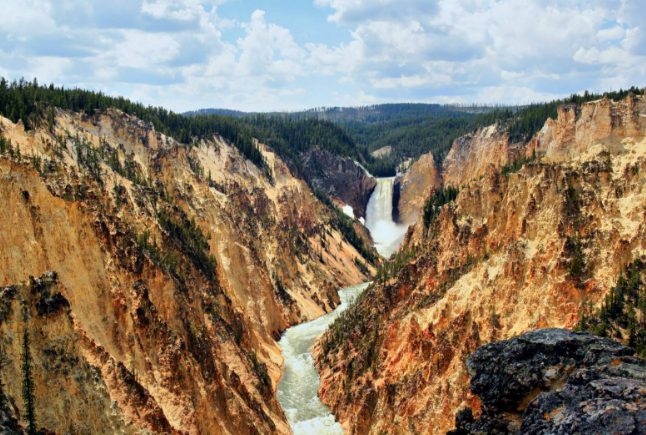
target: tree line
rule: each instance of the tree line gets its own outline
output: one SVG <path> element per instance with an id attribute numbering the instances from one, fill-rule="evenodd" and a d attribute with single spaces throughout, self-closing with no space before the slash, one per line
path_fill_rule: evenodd
<path id="1" fill-rule="evenodd" d="M 52 127 L 56 108 L 92 115 L 96 112 L 113 108 L 151 123 L 156 130 L 184 144 L 191 144 L 203 139 L 210 139 L 217 134 L 229 141 L 248 159 L 261 168 L 267 165 L 254 139 L 268 143 L 282 157 L 292 160 L 296 166 L 300 166 L 300 154 L 314 146 L 319 146 L 335 154 L 350 157 L 375 170 L 378 176 L 395 175 L 394 165 L 386 166 L 372 158 L 364 147 L 358 146 L 348 133 L 331 122 L 317 119 L 296 119 L 287 116 L 273 115 L 258 115 L 241 118 L 216 114 L 203 114 L 185 116 L 160 107 L 147 106 L 121 97 L 111 97 L 103 93 L 73 88 L 39 85 L 37 79 L 30 81 L 23 79 L 9 83 L 5 78 L 0 78 L 0 114 L 15 123 L 21 120 L 27 131 L 45 125 Z"/>
<path id="2" fill-rule="evenodd" d="M 204 115 L 187 117 L 160 107 L 146 106 L 121 97 L 112 97 L 100 92 L 77 89 L 69 89 L 52 85 L 46 86 L 39 85 L 37 79 L 30 81 L 23 79 L 9 83 L 4 77 L 0 79 L 0 114 L 15 123 L 21 120 L 26 130 L 40 127 L 44 123 L 48 123 L 50 128 L 54 115 L 54 108 L 94 115 L 95 111 L 103 111 L 113 108 L 153 124 L 156 130 L 186 145 L 201 139 L 210 139 L 217 133 L 229 141 L 247 158 L 260 167 L 265 167 L 263 156 L 254 142 L 253 129 L 233 118 L 219 115 Z"/>
<path id="3" fill-rule="evenodd" d="M 388 162 L 371 156 L 367 148 L 357 143 L 352 135 L 345 128 L 330 121 L 308 117 L 297 117 L 286 114 L 279 115 L 256 114 L 247 116 L 238 119 L 256 128 L 255 133 L 258 140 L 270 146 L 282 157 L 290 159 L 298 168 L 302 170 L 301 156 L 314 147 L 319 147 L 337 155 L 351 158 L 365 166 L 370 173 L 379 177 L 392 176 L 396 175 L 394 162 Z"/>

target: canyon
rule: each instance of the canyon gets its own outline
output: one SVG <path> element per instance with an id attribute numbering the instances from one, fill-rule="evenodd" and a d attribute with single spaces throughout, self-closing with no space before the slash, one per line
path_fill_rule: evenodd
<path id="1" fill-rule="evenodd" d="M 26 131 L 22 123 L 0 118 L 3 146 L 0 162 L 0 244 L 0 326 L 2 351 L 13 363 L 1 367 L 7 401 L 0 406 L 7 429 L 23 423 L 20 358 L 25 330 L 31 339 L 37 424 L 51 432 L 82 434 L 113 433 L 233 434 L 290 433 L 289 425 L 275 394 L 283 360 L 277 342 L 285 328 L 333 311 L 340 302 L 337 289 L 369 280 L 375 267 L 340 234 L 334 213 L 321 203 L 304 181 L 292 175 L 288 165 L 268 147 L 258 144 L 270 175 L 243 157 L 235 147 L 218 135 L 186 145 L 156 131 L 153 125 L 114 109 L 89 114 L 55 110 L 50 123 Z"/>
<path id="2" fill-rule="evenodd" d="M 345 311 L 320 340 L 313 353 L 321 376 L 320 396 L 350 434 L 443 434 L 454 429 L 457 410 L 469 408 L 477 419 L 483 411 L 483 400 L 469 388 L 468 358 L 478 347 L 540 328 L 576 328 L 584 306 L 599 306 L 626 265 L 644 256 L 646 247 L 646 197 L 644 171 L 646 164 L 646 102 L 642 96 L 630 95 L 620 102 L 605 98 L 580 105 L 560 106 L 557 119 L 549 119 L 536 135 L 524 143 L 510 143 L 507 133 L 493 125 L 456 140 L 441 166 L 426 172 L 428 181 L 416 183 L 432 198 L 438 188 L 459 187 L 457 199 L 441 207 L 424 209 L 408 233 L 395 259 L 349 310 Z M 525 163 L 516 170 L 508 170 L 518 161 Z M 438 171 L 442 179 L 439 187 L 435 175 Z"/>
<path id="3" fill-rule="evenodd" d="M 0 349 L 13 363 L 1 364 L 5 401 L 0 404 L 0 428 L 9 435 L 18 434 L 25 423 L 21 397 L 21 363 L 25 333 L 30 337 L 39 425 L 52 433 L 286 434 L 311 432 L 361 434 L 467 433 L 501 423 L 511 434 L 523 425 L 547 425 L 528 407 L 533 391 L 497 408 L 479 385 L 485 375 L 497 380 L 494 367 L 503 363 L 486 351 L 501 342 L 510 349 L 539 340 L 575 340 L 549 331 L 549 339 L 511 339 L 538 328 L 576 328 L 584 307 L 600 305 L 628 263 L 646 257 L 646 99 L 632 94 L 620 102 L 606 98 L 578 105 L 563 105 L 532 138 L 515 144 L 501 125 L 489 125 L 456 140 L 446 156 L 423 155 L 398 177 L 374 178 L 356 161 L 316 146 L 301 154 L 299 166 L 256 140 L 263 166 L 246 159 L 237 145 L 217 134 L 181 143 L 157 131 L 153 124 L 113 108 L 90 113 L 53 110 L 50 122 L 31 129 L 0 117 L 3 146 L 0 154 L 0 193 L 6 205 L 0 210 Z M 593 367 L 609 379 L 641 383 L 608 371 L 606 358 Z M 456 198 L 431 205 L 445 189 L 455 189 Z M 554 397 L 535 406 L 554 411 Z M 572 416 L 581 411 L 575 403 L 566 411 Z M 630 351 L 620 348 L 614 356 L 627 357 Z M 581 387 L 567 389 L 593 395 Z"/>

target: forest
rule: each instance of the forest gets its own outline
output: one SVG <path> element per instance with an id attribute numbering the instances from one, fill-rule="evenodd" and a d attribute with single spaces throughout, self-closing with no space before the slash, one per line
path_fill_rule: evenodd
<path id="1" fill-rule="evenodd" d="M 455 139 L 483 127 L 497 123 L 508 132 L 512 142 L 527 141 L 542 128 L 548 118 L 556 118 L 558 107 L 563 104 L 578 104 L 603 98 L 603 95 L 587 92 L 562 99 L 519 107 L 473 106 L 459 106 L 428 104 L 390 104 L 352 108 L 320 108 L 296 113 L 252 114 L 229 110 L 205 109 L 181 115 L 160 107 L 146 106 L 121 97 L 111 97 L 100 92 L 39 85 L 36 79 L 9 82 L 0 77 L 0 114 L 16 122 L 21 119 L 27 129 L 53 122 L 53 107 L 80 112 L 90 115 L 94 112 L 114 108 L 153 124 L 156 130 L 173 138 L 182 143 L 189 144 L 219 134 L 237 147 L 244 156 L 263 169 L 265 162 L 253 139 L 271 146 L 281 157 L 291 160 L 297 169 L 301 169 L 301 155 L 313 147 L 318 146 L 335 154 L 349 157 L 361 163 L 375 176 L 394 176 L 396 166 L 408 159 L 415 159 L 428 152 L 433 152 L 437 160 L 441 161 L 449 151 Z M 615 100 L 624 99 L 630 92 L 643 95 L 644 89 L 633 88 L 607 93 L 608 97 Z M 369 154 L 386 146 L 393 147 L 390 155 L 377 158 Z"/>
<path id="2" fill-rule="evenodd" d="M 556 119 L 558 106 L 565 104 L 579 104 L 604 98 L 602 94 L 587 92 L 580 94 L 574 94 L 569 97 L 544 103 L 538 103 L 521 106 L 409 104 L 387 104 L 349 108 L 316 108 L 304 111 L 291 113 L 255 114 L 219 109 L 204 109 L 188 114 L 225 114 L 236 118 L 243 122 L 260 128 L 258 135 L 264 134 L 264 141 L 272 145 L 281 155 L 288 156 L 297 163 L 299 154 L 315 144 L 322 145 L 333 152 L 353 158 L 363 163 L 372 174 L 378 176 L 391 176 L 395 174 L 395 168 L 401 163 L 430 152 L 441 162 L 457 138 L 493 124 L 498 124 L 509 133 L 511 142 L 526 142 L 543 127 L 548 118 Z M 608 98 L 619 100 L 624 98 L 630 93 L 643 94 L 645 90 L 634 87 L 628 89 L 607 93 Z M 393 148 L 389 154 L 375 159 L 369 154 L 387 146 Z M 337 132 L 334 126 L 341 127 Z"/>
<path id="3" fill-rule="evenodd" d="M 296 167 L 300 167 L 299 154 L 314 146 L 319 146 L 336 154 L 350 157 L 364 164 L 377 175 L 385 176 L 394 175 L 394 166 L 385 164 L 371 157 L 365 148 L 357 145 L 349 134 L 331 122 L 313 119 L 294 119 L 283 116 L 258 115 L 242 118 L 213 114 L 185 116 L 160 107 L 146 106 L 121 97 L 110 97 L 101 92 L 39 85 L 37 79 L 30 81 L 23 79 L 9 83 L 5 78 L 0 78 L 0 114 L 17 123 L 21 119 L 27 131 L 46 122 L 51 129 L 55 107 L 92 115 L 97 111 L 104 111 L 109 108 L 117 109 L 153 124 L 156 130 L 185 144 L 195 143 L 201 139 L 208 139 L 217 133 L 229 141 L 247 158 L 261 168 L 266 165 L 254 139 L 268 144 L 282 157 L 292 160 Z"/>
<path id="4" fill-rule="evenodd" d="M 589 306 L 584 306 L 581 311 L 580 319 L 577 329 L 583 331 L 589 331 L 601 336 L 621 340 L 625 344 L 635 349 L 637 356 L 646 357 L 646 292 L 642 275 L 646 267 L 643 261 L 637 260 L 626 267 L 619 277 L 616 284 L 605 298 L 600 307 L 596 310 Z"/>
<path id="5" fill-rule="evenodd" d="M 457 138 L 489 125 L 498 124 L 509 133 L 511 143 L 525 142 L 531 139 L 544 125 L 548 118 L 556 119 L 558 106 L 565 104 L 579 104 L 604 98 L 602 94 L 586 92 L 581 95 L 574 94 L 569 97 L 549 102 L 518 106 L 501 107 L 497 106 L 437 106 L 434 111 L 394 110 L 386 116 L 365 116 L 363 122 L 359 122 L 360 117 L 339 118 L 335 121 L 344 126 L 360 145 L 367 147 L 369 151 L 373 152 L 386 146 L 392 146 L 392 152 L 383 161 L 391 161 L 394 166 L 408 159 L 414 159 L 431 151 L 438 161 L 442 161 Z M 631 92 L 642 96 L 645 90 L 633 87 L 629 89 L 607 93 L 607 97 L 616 101 L 624 98 Z M 411 113 L 411 117 L 403 116 Z"/>
<path id="6" fill-rule="evenodd" d="M 264 166 L 263 157 L 253 141 L 253 130 L 231 117 L 212 115 L 206 116 L 186 117 L 160 107 L 145 106 L 140 103 L 135 103 L 122 97 L 110 97 L 101 92 L 56 87 L 52 84 L 48 86 L 40 86 L 36 78 L 31 82 L 24 79 L 10 83 L 4 78 L 0 78 L 0 115 L 7 117 L 14 123 L 22 120 L 26 130 L 41 126 L 41 122 L 47 122 L 50 128 L 53 121 L 55 107 L 91 115 L 97 110 L 104 111 L 109 108 L 115 108 L 153 124 L 156 130 L 185 144 L 189 144 L 201 138 L 208 138 L 218 133 L 235 145 L 243 155 L 260 167 Z"/>

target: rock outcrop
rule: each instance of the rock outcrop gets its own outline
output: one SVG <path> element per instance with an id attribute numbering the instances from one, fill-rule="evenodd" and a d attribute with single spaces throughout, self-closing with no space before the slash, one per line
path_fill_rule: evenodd
<path id="1" fill-rule="evenodd" d="M 642 403 L 646 393 L 646 360 L 632 357 L 634 351 L 611 340 L 584 333 L 558 329 L 543 329 L 532 331 L 512 339 L 481 346 L 466 362 L 471 379 L 470 389 L 481 401 L 478 419 L 474 420 L 472 409 L 468 408 L 458 413 L 456 420 L 456 430 L 449 431 L 448 435 L 469 435 L 482 433 L 547 435 L 552 434 L 646 434 L 646 403 Z"/>
<path id="2" fill-rule="evenodd" d="M 350 158 L 333 154 L 325 149 L 313 148 L 305 153 L 302 157 L 305 178 L 314 186 L 323 190 L 334 199 L 339 206 L 348 205 L 352 207 L 356 218 L 365 218 L 366 208 L 371 195 L 376 185 L 376 180 Z"/>
<path id="3" fill-rule="evenodd" d="M 374 157 L 385 157 L 389 156 L 392 152 L 392 146 L 386 146 L 372 152 L 371 155 Z"/>
<path id="4" fill-rule="evenodd" d="M 0 286 L 0 340 L 12 363 L 4 370 L 5 392 L 20 411 L 20 349 L 25 328 L 32 336 L 38 424 L 55 433 L 289 434 L 289 426 L 274 394 L 282 360 L 276 341 L 286 327 L 331 311 L 340 302 L 335 289 L 367 280 L 372 267 L 359 269 L 354 260 L 362 257 L 334 225 L 334 215 L 318 201 L 305 182 L 293 176 L 287 164 L 263 145 L 259 145 L 271 176 L 243 158 L 235 148 L 218 136 L 201 141 L 197 146 L 182 145 L 156 131 L 152 125 L 112 109 L 92 116 L 57 111 L 53 125 L 26 132 L 21 125 L 0 117 L 2 135 L 12 142 L 0 155 Z"/>
<path id="5" fill-rule="evenodd" d="M 444 206 L 428 228 L 422 218 L 409 231 L 400 252 L 355 307 L 348 309 L 337 325 L 321 339 L 315 352 L 321 376 L 320 396 L 352 434 L 445 433 L 453 428 L 456 410 L 469 406 L 478 409 L 479 398 L 470 393 L 466 360 L 479 346 L 539 328 L 574 328 L 583 304 L 599 305 L 627 264 L 646 255 L 646 129 L 641 120 L 646 112 L 644 97 L 633 97 L 633 103 L 601 101 L 580 107 L 576 120 L 547 121 L 546 128 L 529 144 L 508 152 L 507 157 L 466 150 L 463 156 L 482 156 L 482 161 L 504 163 L 512 152 L 529 157 L 536 149 L 537 160 L 508 175 L 476 161 L 466 164 L 475 177 L 462 170 L 449 184 L 462 186 L 457 200 Z M 548 145 L 541 137 L 553 126 L 575 124 L 577 133 L 569 143 L 566 135 L 550 135 L 556 139 Z M 607 113 L 615 113 L 610 129 L 597 127 L 597 122 L 605 123 Z M 499 150 L 510 149 L 504 138 L 499 139 Z M 562 159 L 552 150 L 569 150 Z"/>
<path id="6" fill-rule="evenodd" d="M 442 175 L 445 186 L 460 187 L 472 180 L 486 176 L 497 169 L 512 161 L 520 155 L 520 145 L 510 144 L 508 134 L 496 125 L 480 129 L 476 133 L 464 136 L 455 140 L 451 149 L 442 164 Z"/>
<path id="7" fill-rule="evenodd" d="M 620 152 L 623 146 L 623 141 L 627 139 L 639 142 L 643 140 L 646 129 L 646 103 L 643 98 L 631 94 L 625 100 L 616 102 L 606 98 L 597 101 L 585 103 L 580 106 L 572 105 L 564 105 L 558 108 L 558 118 L 554 120 L 548 120 L 542 130 L 535 137 L 527 147 L 528 154 L 536 150 L 538 155 L 544 156 L 551 161 L 566 161 L 586 152 L 590 148 L 597 146 L 603 146 L 614 152 Z"/>
<path id="8" fill-rule="evenodd" d="M 433 154 L 429 153 L 422 156 L 414 163 L 402 177 L 398 177 L 395 181 L 395 203 L 393 206 L 394 218 L 396 222 L 407 224 L 414 224 L 417 220 L 423 207 L 424 202 L 434 188 L 438 188 L 442 186 L 442 179 L 440 171 L 437 167 Z"/>

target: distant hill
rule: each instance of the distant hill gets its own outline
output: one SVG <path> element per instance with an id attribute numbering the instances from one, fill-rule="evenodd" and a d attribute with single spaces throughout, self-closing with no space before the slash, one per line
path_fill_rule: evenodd
<path id="1" fill-rule="evenodd" d="M 223 109 L 203 109 L 185 113 L 186 116 L 205 115 L 215 114 L 237 118 L 252 124 L 265 123 L 267 118 L 282 118 L 282 121 L 314 119 L 331 122 L 341 127 L 361 146 L 371 152 L 389 146 L 393 149 L 389 155 L 382 155 L 378 159 L 383 161 L 382 166 L 392 168 L 409 158 L 416 158 L 431 151 L 441 157 L 448 151 L 454 139 L 471 131 L 481 125 L 476 120 L 481 115 L 502 109 L 501 107 L 480 105 L 451 105 L 408 103 L 399 103 L 354 107 L 321 107 L 295 112 L 274 112 L 262 114 Z M 383 173 L 392 172 L 384 169 Z"/>
<path id="2" fill-rule="evenodd" d="M 215 115 L 235 117 L 240 117 L 250 114 L 245 112 L 227 109 L 222 109 L 210 108 L 208 109 L 202 109 L 186 112 L 182 114 L 186 116 L 207 115 Z"/>
<path id="3" fill-rule="evenodd" d="M 419 118 L 435 118 L 458 117 L 490 111 L 493 106 L 479 106 L 473 105 L 467 106 L 413 103 L 399 103 L 397 104 L 386 104 L 356 107 L 322 107 L 294 113 L 293 116 L 311 116 L 339 123 L 352 125 L 357 123 L 366 124 L 396 120 Z"/>
<path id="4" fill-rule="evenodd" d="M 475 105 L 448 105 L 413 103 L 399 103 L 352 107 L 319 107 L 306 110 L 292 112 L 280 111 L 263 113 L 267 115 L 278 115 L 298 118 L 311 117 L 344 124 L 381 122 L 390 120 L 426 117 L 451 117 L 457 114 L 476 114 L 491 111 L 495 106 Z M 205 115 L 216 115 L 236 117 L 242 117 L 259 113 L 257 112 L 247 112 L 229 109 L 213 108 L 206 108 L 182 113 L 186 116 Z"/>
<path id="5" fill-rule="evenodd" d="M 387 104 L 350 108 L 318 108 L 293 114 L 293 116 L 313 117 L 333 122 L 345 128 L 358 144 L 366 147 L 370 153 L 388 147 L 389 153 L 380 155 L 380 159 L 388 162 L 391 167 L 409 159 L 415 159 L 425 153 L 432 152 L 441 159 L 447 152 L 455 139 L 476 129 L 484 124 L 482 117 L 502 108 L 494 106 L 472 105 L 463 105 L 415 104 Z M 518 108 L 505 108 L 515 112 Z"/>

